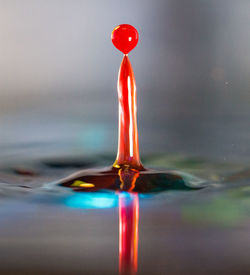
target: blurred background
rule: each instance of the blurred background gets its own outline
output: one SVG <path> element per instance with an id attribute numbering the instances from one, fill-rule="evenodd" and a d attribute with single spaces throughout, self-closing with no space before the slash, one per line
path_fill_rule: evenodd
<path id="1" fill-rule="evenodd" d="M 0 0 L 0 123 L 1 127 L 0 144 L 2 159 L 17 159 L 23 155 L 35 157 L 72 155 L 110 153 L 116 155 L 118 112 L 116 85 L 118 71 L 122 56 L 113 46 L 110 39 L 112 29 L 118 24 L 127 23 L 133 25 L 138 29 L 140 37 L 138 45 L 129 56 L 133 66 L 137 83 L 140 150 L 143 155 L 158 153 L 194 156 L 224 160 L 250 160 L 250 104 L 250 37 L 249 33 L 250 13 L 250 2 L 246 0 L 211 0 L 207 1 L 199 0 L 152 0 L 124 1 L 36 0 Z"/>

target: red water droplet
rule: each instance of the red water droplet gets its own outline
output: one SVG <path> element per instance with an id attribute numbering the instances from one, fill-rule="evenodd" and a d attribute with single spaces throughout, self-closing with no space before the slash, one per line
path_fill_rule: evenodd
<path id="1" fill-rule="evenodd" d="M 136 47 L 137 43 L 138 43 L 139 35 L 136 29 L 132 26 L 128 24 L 122 24 L 114 28 L 111 35 L 112 42 L 116 48 L 125 54 L 127 54 Z"/>

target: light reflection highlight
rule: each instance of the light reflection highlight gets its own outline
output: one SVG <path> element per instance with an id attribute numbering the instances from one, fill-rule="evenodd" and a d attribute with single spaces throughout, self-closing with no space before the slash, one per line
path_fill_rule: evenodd
<path id="1" fill-rule="evenodd" d="M 94 193 L 87 193 L 75 194 L 66 198 L 65 201 L 65 205 L 71 208 L 88 209 L 100 209 L 117 207 L 118 203 L 118 197 L 116 194 L 112 193 L 100 193 L 96 192 Z"/>

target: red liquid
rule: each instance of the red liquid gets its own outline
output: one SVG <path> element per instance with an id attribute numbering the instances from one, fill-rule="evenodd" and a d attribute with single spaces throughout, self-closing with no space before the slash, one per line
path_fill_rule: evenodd
<path id="1" fill-rule="evenodd" d="M 139 35 L 136 29 L 132 26 L 128 24 L 122 24 L 114 28 L 113 32 L 112 30 L 111 38 L 112 42 L 116 48 L 125 54 L 128 54 L 131 50 L 135 48 L 138 42 L 139 36 Z"/>
<path id="2" fill-rule="evenodd" d="M 139 36 L 137 30 L 132 26 L 127 24 L 123 24 L 116 27 L 113 31 L 111 35 L 112 42 L 117 49 L 124 53 L 124 56 L 120 67 L 117 86 L 119 105 L 119 136 L 117 157 L 113 167 L 118 169 L 123 168 L 130 168 L 138 170 L 144 170 L 140 160 L 139 151 L 137 120 L 137 109 L 136 86 L 133 70 L 127 54 L 129 52 L 137 45 Z"/>
<path id="3" fill-rule="evenodd" d="M 136 87 L 133 70 L 131 64 L 127 55 L 124 55 L 120 68 L 119 72 L 117 88 L 118 89 L 119 111 L 119 137 L 117 157 L 113 167 L 118 168 L 132 168 L 138 170 L 144 170 L 140 160 L 139 151 L 138 135 L 137 122 L 137 106 L 136 91 Z"/>
<path id="4" fill-rule="evenodd" d="M 116 160 L 111 168 L 99 170 L 83 170 L 70 176 L 59 183 L 64 186 L 69 187 L 76 191 L 97 191 L 101 189 L 107 189 L 129 191 L 146 193 L 147 192 L 156 192 L 174 189 L 188 190 L 193 189 L 190 185 L 186 185 L 182 177 L 176 173 L 170 172 L 162 172 L 146 170 L 141 163 L 139 153 L 138 133 L 137 124 L 137 110 L 136 87 L 133 70 L 127 54 L 137 45 L 138 39 L 138 32 L 132 25 L 122 24 L 114 29 L 111 36 L 112 41 L 115 47 L 124 53 L 118 76 L 118 81 L 117 85 L 119 106 L 119 121 L 118 148 Z"/>
<path id="5" fill-rule="evenodd" d="M 137 45 L 138 39 L 138 32 L 132 25 L 123 24 L 114 29 L 111 36 L 113 44 L 124 53 L 124 56 L 120 67 L 117 86 L 119 106 L 119 122 L 118 147 L 117 156 L 112 168 L 102 171 L 81 171 L 63 180 L 62 185 L 70 187 L 77 191 L 95 191 L 101 189 L 117 189 L 129 191 L 133 190 L 140 171 L 144 171 L 145 170 L 140 161 L 137 122 L 137 110 L 136 85 L 133 70 L 127 54 L 130 51 Z"/>
<path id="6" fill-rule="evenodd" d="M 123 196 L 121 194 L 119 197 L 119 272 L 122 274 L 134 274 L 137 272 L 138 260 L 138 234 L 139 212 L 139 200 L 137 194 L 132 194 Z"/>

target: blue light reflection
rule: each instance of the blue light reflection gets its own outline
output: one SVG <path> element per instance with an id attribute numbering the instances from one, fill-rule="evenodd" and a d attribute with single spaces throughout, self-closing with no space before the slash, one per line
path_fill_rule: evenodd
<path id="1" fill-rule="evenodd" d="M 75 194 L 66 198 L 64 202 L 65 202 L 65 205 L 71 208 L 88 209 L 97 209 L 110 208 L 117 207 L 118 205 L 118 195 L 114 193 L 107 193 L 96 192 L 92 193 L 85 193 Z"/>

